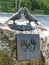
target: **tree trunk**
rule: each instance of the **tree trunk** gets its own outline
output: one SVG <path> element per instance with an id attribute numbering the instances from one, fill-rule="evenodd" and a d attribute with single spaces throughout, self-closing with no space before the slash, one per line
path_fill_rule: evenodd
<path id="1" fill-rule="evenodd" d="M 18 12 L 19 8 L 19 0 L 16 0 L 16 9 Z"/>

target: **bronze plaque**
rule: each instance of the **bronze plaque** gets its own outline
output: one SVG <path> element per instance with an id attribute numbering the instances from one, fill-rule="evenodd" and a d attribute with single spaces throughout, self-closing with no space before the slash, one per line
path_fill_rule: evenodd
<path id="1" fill-rule="evenodd" d="M 17 60 L 26 60 L 35 59 L 39 59 L 40 57 L 40 39 L 39 34 L 18 34 L 16 35 L 17 39 Z"/>

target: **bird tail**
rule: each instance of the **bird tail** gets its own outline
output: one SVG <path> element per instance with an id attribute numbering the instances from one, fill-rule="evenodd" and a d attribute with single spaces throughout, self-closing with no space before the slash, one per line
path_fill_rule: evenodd
<path id="1" fill-rule="evenodd" d="M 38 26 L 39 25 L 37 20 L 35 18 L 35 22 Z"/>
<path id="2" fill-rule="evenodd" d="M 6 21 L 5 22 L 4 24 L 7 24 L 7 22 L 11 21 L 10 20 L 10 19 Z"/>

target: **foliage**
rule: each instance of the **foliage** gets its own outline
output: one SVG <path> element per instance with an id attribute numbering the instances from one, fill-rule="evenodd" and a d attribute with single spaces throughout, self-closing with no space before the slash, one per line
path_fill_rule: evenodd
<path id="1" fill-rule="evenodd" d="M 11 11 L 15 12 L 15 0 L 14 1 L 10 0 L 3 0 L 5 1 L 1 0 L 0 1 L 0 11 L 5 12 L 13 12 Z"/>
<path id="2" fill-rule="evenodd" d="M 37 10 L 41 10 L 42 11 L 43 10 L 45 14 L 49 14 L 49 0 L 22 0 L 24 1 L 20 0 L 22 1 L 21 6 L 24 6 L 22 7 L 26 6 L 29 10 L 33 11 L 34 9 Z M 35 13 L 36 13 L 36 12 L 35 11 Z"/>
<path id="3" fill-rule="evenodd" d="M 37 0 L 40 7 L 40 9 L 44 10 L 45 14 L 49 14 L 49 0 Z"/>
<path id="4" fill-rule="evenodd" d="M 20 7 L 27 7 L 30 11 L 34 11 L 34 9 L 37 10 L 44 10 L 44 11 L 45 14 L 49 14 L 49 0 L 19 0 L 21 4 L 20 3 Z M 16 0 L 0 0 L 0 11 L 5 12 L 16 12 Z M 5 8 L 6 8 L 6 9 L 5 10 Z M 36 13 L 36 12 L 35 11 L 35 13 Z"/>

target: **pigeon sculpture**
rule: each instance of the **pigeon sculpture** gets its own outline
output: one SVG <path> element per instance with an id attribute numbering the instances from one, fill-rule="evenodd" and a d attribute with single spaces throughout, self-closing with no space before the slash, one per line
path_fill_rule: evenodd
<path id="1" fill-rule="evenodd" d="M 29 25 L 31 21 L 34 21 L 38 26 L 37 20 L 33 18 L 31 14 L 25 6 L 23 9 L 25 18 L 28 20 L 29 20 Z"/>
<path id="2" fill-rule="evenodd" d="M 21 18 L 22 8 L 20 8 L 17 13 L 13 14 L 9 19 L 9 21 L 8 19 L 5 23 L 9 22 L 11 19 L 15 24 L 15 20 L 17 20 Z"/>

